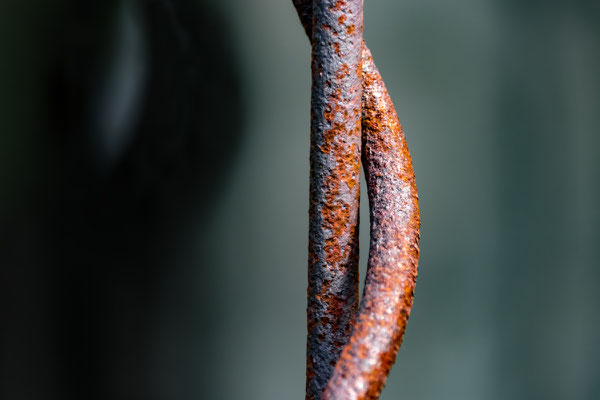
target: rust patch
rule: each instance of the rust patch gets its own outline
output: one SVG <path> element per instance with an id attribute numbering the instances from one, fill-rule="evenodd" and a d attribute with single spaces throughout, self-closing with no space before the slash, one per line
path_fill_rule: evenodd
<path id="1" fill-rule="evenodd" d="M 337 80 L 341 80 L 350 75 L 350 69 L 348 65 L 347 64 L 343 64 L 336 74 L 336 78 Z"/>
<path id="2" fill-rule="evenodd" d="M 334 5 L 328 7 L 329 10 L 332 11 L 341 11 L 343 7 L 344 7 L 347 5 L 346 1 L 342 0 L 337 0 Z"/>
<path id="3" fill-rule="evenodd" d="M 334 50 L 337 55 L 341 55 L 340 45 L 337 41 L 335 44 L 334 42 Z"/>

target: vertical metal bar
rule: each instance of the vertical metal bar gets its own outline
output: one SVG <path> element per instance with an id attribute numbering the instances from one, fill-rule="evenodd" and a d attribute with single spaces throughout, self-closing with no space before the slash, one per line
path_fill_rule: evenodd
<path id="1" fill-rule="evenodd" d="M 345 348 L 323 395 L 322 399 L 377 399 L 400 346 L 412 305 L 417 274 L 419 230 L 420 222 L 417 193 L 411 159 L 399 121 L 382 79 L 364 42 L 362 48 L 362 138 L 363 142 L 362 155 L 367 181 L 370 208 L 371 238 L 368 268 L 364 295 L 355 328 L 349 343 Z M 312 30 L 312 9 L 310 0 L 293 0 L 304 28 L 310 39 Z"/>
<path id="2" fill-rule="evenodd" d="M 312 68 L 310 178 L 308 300 L 307 373 L 306 399 L 321 399 L 321 394 L 333 371 L 335 364 L 351 333 L 358 304 L 358 241 L 361 139 L 361 68 L 362 22 L 363 0 L 314 0 L 312 10 L 313 19 L 312 40 L 313 45 Z"/>

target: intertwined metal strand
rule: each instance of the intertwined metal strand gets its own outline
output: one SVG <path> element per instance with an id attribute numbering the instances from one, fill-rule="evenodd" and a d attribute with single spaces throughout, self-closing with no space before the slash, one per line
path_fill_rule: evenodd
<path id="1" fill-rule="evenodd" d="M 366 45 L 362 42 L 362 71 L 357 67 L 362 86 L 362 157 L 367 181 L 370 209 L 370 248 L 365 290 L 353 331 L 339 358 L 335 358 L 339 351 L 311 342 L 311 333 L 321 321 L 311 311 L 311 285 L 315 267 L 328 268 L 330 264 L 309 264 L 309 286 L 307 372 L 307 399 L 377 399 L 398 351 L 411 309 L 417 273 L 419 230 L 420 224 L 417 193 L 411 159 L 398 118 L 384 84 Z M 318 35 L 320 19 L 316 17 L 317 10 L 322 10 L 324 2 L 307 0 L 293 0 L 303 25 L 313 45 L 313 91 L 312 122 L 319 118 L 313 115 L 321 111 L 315 107 L 315 82 L 320 82 L 314 79 L 315 51 L 323 37 Z M 353 291 L 339 291 L 338 303 L 346 305 L 345 312 L 351 312 L 354 299 Z M 322 371 L 315 367 L 315 362 L 327 357 L 335 363 L 332 376 L 328 373 L 321 376 Z M 358 276 L 354 269 L 345 273 L 347 287 L 356 288 Z M 327 337 L 335 323 L 329 320 L 318 329 L 322 337 Z M 353 316 L 343 315 L 343 322 L 351 323 Z M 311 162 L 311 177 L 319 173 Z M 323 393 L 315 392 L 328 379 Z M 342 7 L 349 3 L 342 0 L 334 3 Z M 329 11 L 335 10 L 330 2 L 326 6 Z M 320 317 L 331 310 L 324 304 L 326 308 Z M 348 268 L 355 268 L 355 264 L 348 264 Z M 311 185 L 311 212 L 313 199 Z M 330 352 L 326 356 L 319 351 Z M 331 294 L 325 290 L 322 295 Z"/>

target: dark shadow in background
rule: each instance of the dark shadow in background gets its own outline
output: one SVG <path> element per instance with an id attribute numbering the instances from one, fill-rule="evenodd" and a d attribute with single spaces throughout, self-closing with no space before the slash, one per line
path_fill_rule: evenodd
<path id="1" fill-rule="evenodd" d="M 173 302 L 167 311 L 158 299 L 166 281 L 184 269 L 198 269 L 208 283 L 218 272 L 208 265 L 172 265 L 169 255 L 177 247 L 176 239 L 189 221 L 201 222 L 210 211 L 229 175 L 240 138 L 242 109 L 239 77 L 224 20 L 201 2 L 160 0 L 132 2 L 112 1 L 97 2 L 57 1 L 50 7 L 40 2 L 3 6 L 14 21 L 5 21 L 2 58 L 11 60 L 1 76 L 5 90 L 2 95 L 3 119 L 2 205 L 0 212 L 2 325 L 0 340 L 0 399 L 63 399 L 67 398 L 138 399 L 198 397 L 181 387 L 193 379 L 197 388 L 215 376 L 200 370 L 169 384 L 172 373 L 161 367 L 161 358 L 172 357 L 184 364 L 192 341 L 196 347 L 203 346 L 202 326 L 194 325 L 197 336 L 186 341 L 170 341 L 166 357 L 154 348 L 158 309 L 174 316 L 170 320 L 180 322 L 173 330 L 187 330 L 191 319 L 209 327 L 216 317 L 201 301 L 212 296 L 211 284 L 205 286 L 196 306 Z"/>

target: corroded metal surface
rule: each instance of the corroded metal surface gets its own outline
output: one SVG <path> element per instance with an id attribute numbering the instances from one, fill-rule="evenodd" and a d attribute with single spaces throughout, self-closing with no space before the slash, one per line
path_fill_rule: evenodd
<path id="1" fill-rule="evenodd" d="M 417 274 L 419 232 L 420 224 L 417 193 L 411 159 L 399 121 L 390 98 L 366 45 L 363 49 L 363 161 L 367 183 L 370 208 L 370 251 L 364 292 L 353 333 L 339 360 L 323 395 L 322 399 L 377 399 L 393 364 L 403 336 L 412 305 Z"/>
<path id="2" fill-rule="evenodd" d="M 319 399 L 333 371 L 334 366 L 352 331 L 358 304 L 358 241 L 361 135 L 361 92 L 362 0 L 316 0 L 313 6 L 314 27 L 312 31 L 313 47 L 312 70 L 310 178 L 308 299 L 307 374 L 306 399 Z"/>
<path id="3" fill-rule="evenodd" d="M 398 118 L 384 84 L 368 49 L 363 42 L 362 51 L 362 138 L 363 142 L 362 155 L 369 195 L 371 226 L 371 238 L 368 268 L 364 294 L 355 328 L 349 343 L 345 348 L 323 395 L 322 399 L 377 399 L 396 356 L 411 309 L 417 272 L 419 230 L 420 224 L 417 193 L 411 159 Z M 293 0 L 307 35 L 311 38 L 312 26 L 312 2 L 308 0 Z M 316 379 L 314 366 L 307 362 L 307 381 Z M 309 327 L 311 318 L 309 309 Z"/>

